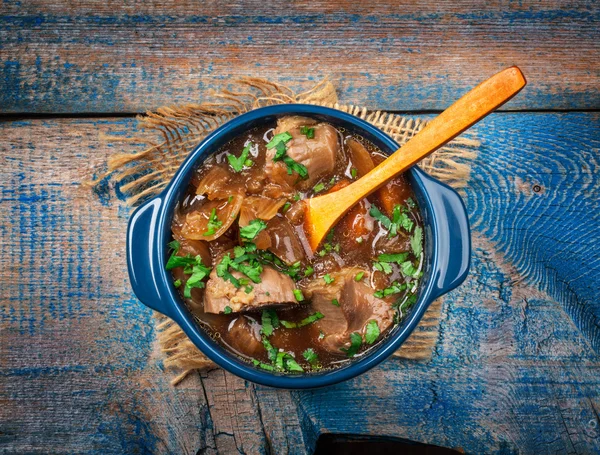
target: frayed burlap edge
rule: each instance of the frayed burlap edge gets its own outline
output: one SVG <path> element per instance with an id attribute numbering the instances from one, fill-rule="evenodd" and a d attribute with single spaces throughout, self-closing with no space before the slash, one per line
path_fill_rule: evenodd
<path id="1" fill-rule="evenodd" d="M 138 117 L 140 127 L 148 131 L 148 137 L 125 140 L 148 144 L 147 148 L 137 153 L 118 153 L 109 158 L 107 171 L 88 184 L 95 185 L 101 181 L 110 180 L 124 196 L 128 205 L 134 205 L 160 192 L 167 184 L 192 149 L 207 135 L 215 129 L 238 115 L 256 108 L 275 104 L 294 103 L 314 104 L 333 108 L 356 116 L 374 125 L 395 139 L 399 144 L 403 144 L 422 129 L 428 123 L 420 119 L 410 119 L 394 114 L 351 105 L 339 105 L 334 85 L 326 78 L 307 92 L 296 94 L 288 87 L 259 78 L 244 78 L 236 82 L 237 90 L 226 90 L 213 94 L 217 101 L 160 108 L 143 116 Z M 475 158 L 479 141 L 464 134 L 419 163 L 423 170 L 461 192 L 467 185 L 470 173 L 470 161 Z M 162 351 L 166 354 L 165 366 L 182 372 L 171 381 L 176 384 L 194 370 L 208 370 L 217 366 L 197 349 L 176 323 L 156 312 L 158 340 Z M 405 359 L 426 360 L 431 357 L 438 335 L 442 304 L 439 298 L 430 307 L 413 333 L 394 355 Z M 154 142 L 149 137 L 159 137 Z"/>

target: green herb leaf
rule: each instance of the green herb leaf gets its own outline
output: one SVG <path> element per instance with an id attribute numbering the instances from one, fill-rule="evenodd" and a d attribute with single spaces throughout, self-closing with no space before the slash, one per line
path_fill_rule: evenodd
<path id="1" fill-rule="evenodd" d="M 394 254 L 382 254 L 377 257 L 380 262 L 397 263 L 399 264 L 405 261 L 408 257 L 408 253 L 398 253 Z"/>
<path id="2" fill-rule="evenodd" d="M 299 328 L 313 323 L 324 317 L 323 313 L 317 312 L 303 319 L 299 322 L 291 322 L 283 320 L 279 321 L 284 328 Z"/>
<path id="3" fill-rule="evenodd" d="M 294 160 L 287 155 L 283 157 L 283 161 L 286 165 L 288 169 L 288 174 L 295 172 L 305 181 L 308 177 L 308 169 L 302 164 Z"/>
<path id="4" fill-rule="evenodd" d="M 313 139 L 314 137 L 315 130 L 314 128 L 310 128 L 306 126 L 302 126 L 300 129 L 300 133 L 306 136 L 308 140 L 309 139 Z"/>
<path id="5" fill-rule="evenodd" d="M 304 276 L 306 277 L 311 276 L 314 272 L 314 268 L 312 266 L 308 266 L 305 270 L 304 272 Z"/>
<path id="6" fill-rule="evenodd" d="M 335 306 L 340 307 L 340 303 L 339 303 L 338 299 L 332 299 L 331 303 Z"/>
<path id="7" fill-rule="evenodd" d="M 358 273 L 357 273 L 354 279 L 358 282 L 361 281 L 364 275 L 364 272 L 362 271 Z"/>
<path id="8" fill-rule="evenodd" d="M 354 180 L 357 176 L 357 169 L 355 168 L 351 168 L 351 176 Z"/>
<path id="9" fill-rule="evenodd" d="M 373 217 L 383 225 L 386 229 L 390 230 L 391 226 L 392 223 L 390 219 L 382 213 L 380 211 L 375 205 L 372 205 L 369 212 L 372 217 Z"/>
<path id="10" fill-rule="evenodd" d="M 179 251 L 180 247 L 180 242 L 176 240 L 173 240 L 167 244 L 168 247 L 174 250 L 175 254 L 176 253 Z"/>
<path id="11" fill-rule="evenodd" d="M 294 289 L 293 292 L 295 297 L 298 302 L 302 302 L 304 299 L 304 297 L 302 291 L 299 289 Z"/>
<path id="12" fill-rule="evenodd" d="M 347 356 L 351 358 L 352 357 L 358 352 L 362 344 L 362 338 L 360 334 L 356 332 L 355 332 L 350 335 L 350 339 L 351 345 L 349 348 L 341 348 L 342 351 L 346 353 Z"/>
<path id="13" fill-rule="evenodd" d="M 393 271 L 389 263 L 385 262 L 374 262 L 373 265 L 374 268 L 388 275 L 392 273 Z"/>
<path id="14" fill-rule="evenodd" d="M 266 336 L 271 336 L 274 330 L 280 326 L 280 322 L 275 310 L 271 309 L 263 310 L 261 320 L 262 327 L 260 332 Z"/>
<path id="15" fill-rule="evenodd" d="M 367 344 L 373 344 L 379 336 L 380 334 L 380 330 L 376 321 L 374 320 L 370 320 L 372 321 L 369 321 L 366 327 L 365 336 L 365 340 Z"/>
<path id="16" fill-rule="evenodd" d="M 375 297 L 380 298 L 387 297 L 387 296 L 403 292 L 407 289 L 407 285 L 406 283 L 402 283 L 394 282 L 390 287 L 380 290 L 376 291 L 374 294 Z"/>
<path id="17" fill-rule="evenodd" d="M 326 284 L 330 284 L 334 282 L 336 280 L 329 275 L 331 274 L 327 274 L 323 276 L 323 280 L 324 280 Z"/>
<path id="18" fill-rule="evenodd" d="M 325 189 L 325 185 L 321 182 L 319 183 L 313 187 L 313 192 L 316 193 L 317 193 Z"/>
<path id="19" fill-rule="evenodd" d="M 275 371 L 275 369 L 272 365 L 266 364 L 255 359 L 252 359 L 253 364 L 258 367 L 268 371 Z"/>
<path id="20" fill-rule="evenodd" d="M 314 350 L 313 348 L 307 348 L 302 354 L 305 360 L 309 362 L 310 364 L 314 366 L 318 361 L 318 356 Z"/>
<path id="21" fill-rule="evenodd" d="M 291 206 L 291 204 L 290 202 L 286 202 L 283 206 L 282 209 L 282 213 L 284 214 L 288 211 Z"/>
<path id="22" fill-rule="evenodd" d="M 415 277 L 418 273 L 418 269 L 413 265 L 411 261 L 406 261 L 401 264 L 400 268 L 403 275 L 409 277 Z"/>
<path id="23" fill-rule="evenodd" d="M 244 227 L 240 228 L 240 236 L 242 240 L 249 241 L 254 240 L 259 233 L 267 227 L 266 223 L 259 219 L 253 219 L 248 225 Z"/>
<path id="24" fill-rule="evenodd" d="M 217 230 L 222 226 L 223 222 L 219 220 L 218 219 L 216 215 L 216 208 L 213 208 L 211 212 L 207 226 L 207 231 L 202 235 L 207 236 L 209 236 L 215 234 L 216 230 Z"/>
<path id="25" fill-rule="evenodd" d="M 277 354 L 278 350 L 272 345 L 266 336 L 262 336 L 262 342 L 264 347 L 267 352 L 268 357 L 270 361 L 275 361 Z"/>
<path id="26" fill-rule="evenodd" d="M 288 371 L 303 372 L 304 371 L 303 369 L 296 361 L 291 355 L 286 353 L 284 357 L 285 367 Z"/>
<path id="27" fill-rule="evenodd" d="M 244 147 L 240 156 L 241 157 L 235 157 L 234 155 L 230 154 L 227 155 L 228 162 L 235 172 L 241 172 L 244 166 L 250 167 L 254 163 L 248 159 L 249 153 L 253 144 L 251 141 L 250 143 Z"/>
<path id="28" fill-rule="evenodd" d="M 224 309 L 224 314 L 231 314 L 232 312 L 232 308 L 230 306 L 226 306 Z"/>
<path id="29" fill-rule="evenodd" d="M 182 283 L 183 282 L 179 279 L 178 279 L 173 283 L 176 288 L 180 287 Z"/>
<path id="30" fill-rule="evenodd" d="M 414 231 L 413 235 L 411 237 L 410 241 L 412 250 L 416 258 L 420 258 L 422 251 L 422 228 L 419 226 L 417 226 Z"/>
<path id="31" fill-rule="evenodd" d="M 282 143 L 284 144 L 288 142 L 292 139 L 292 135 L 288 132 L 284 132 L 273 136 L 271 140 L 266 146 L 267 149 L 271 149 L 277 146 L 277 144 Z"/>
<path id="32" fill-rule="evenodd" d="M 166 267 L 165 265 L 166 270 L 171 270 L 175 268 L 182 267 L 190 266 L 195 263 L 195 259 L 189 254 L 185 256 L 177 256 L 174 251 L 167 262 Z"/>

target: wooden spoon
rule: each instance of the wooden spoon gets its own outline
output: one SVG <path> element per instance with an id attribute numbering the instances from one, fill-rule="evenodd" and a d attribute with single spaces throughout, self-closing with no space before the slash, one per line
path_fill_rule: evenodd
<path id="1" fill-rule="evenodd" d="M 305 200 L 306 204 L 304 223 L 305 231 L 313 252 L 317 249 L 322 240 L 339 219 L 356 203 L 417 162 L 448 142 L 517 94 L 527 83 L 519 68 L 510 67 L 493 76 L 470 91 L 444 111 L 388 158 L 358 180 L 336 192 Z"/>

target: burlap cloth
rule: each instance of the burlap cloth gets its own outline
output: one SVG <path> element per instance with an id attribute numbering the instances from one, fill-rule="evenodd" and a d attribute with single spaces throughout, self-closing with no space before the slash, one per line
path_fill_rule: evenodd
<path id="1" fill-rule="evenodd" d="M 224 123 L 240 114 L 262 106 L 287 103 L 305 103 L 331 107 L 354 115 L 376 126 L 402 144 L 423 128 L 427 121 L 406 118 L 395 114 L 379 111 L 370 111 L 366 108 L 352 105 L 339 105 L 334 85 L 330 81 L 324 80 L 306 92 L 297 95 L 288 87 L 258 78 L 246 78 L 236 82 L 237 91 L 225 90 L 214 95 L 215 101 L 161 108 L 138 117 L 139 125 L 143 130 L 143 137 L 136 137 L 128 140 L 147 144 L 147 148 L 137 153 L 118 153 L 109 158 L 106 171 L 91 184 L 110 183 L 114 189 L 125 197 L 127 204 L 134 205 L 158 193 L 165 187 L 188 154 L 209 133 Z M 165 366 L 174 369 L 179 374 L 172 380 L 175 385 L 192 371 L 216 368 L 215 364 L 203 355 L 172 320 L 156 312 L 157 335 L 159 344 L 166 357 Z M 470 172 L 470 161 L 475 158 L 479 142 L 468 135 L 463 135 L 420 162 L 419 166 L 431 175 L 445 182 L 460 192 L 468 183 Z M 415 330 L 403 345 L 394 355 L 400 358 L 418 360 L 426 360 L 431 357 L 438 335 L 442 304 L 442 299 L 438 300 L 432 304 Z"/>

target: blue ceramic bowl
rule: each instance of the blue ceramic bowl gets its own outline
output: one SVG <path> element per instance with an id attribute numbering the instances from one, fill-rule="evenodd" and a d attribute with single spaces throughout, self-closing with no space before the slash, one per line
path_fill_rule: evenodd
<path id="1" fill-rule="evenodd" d="M 386 153 L 393 153 L 399 146 L 394 140 L 368 123 L 351 115 L 332 109 L 317 106 L 293 104 L 272 106 L 258 109 L 237 117 L 210 134 L 189 156 L 163 192 L 138 208 L 130 218 L 127 236 L 127 257 L 129 274 L 134 292 L 142 303 L 174 320 L 200 350 L 221 367 L 245 379 L 264 385 L 283 388 L 300 389 L 326 386 L 355 377 L 380 363 L 400 347 L 416 326 L 431 302 L 461 284 L 466 277 L 470 264 L 470 233 L 466 210 L 458 194 L 449 187 L 432 178 L 415 166 L 407 172 L 424 219 L 426 261 L 419 299 L 407 316 L 386 339 L 365 355 L 336 370 L 302 375 L 286 375 L 259 370 L 236 357 L 211 339 L 196 323 L 172 284 L 172 276 L 164 269 L 168 257 L 167 244 L 172 238 L 170 226 L 175 205 L 183 197 L 194 170 L 205 159 L 233 138 L 247 130 L 286 115 L 304 115 L 328 122 L 363 136 Z"/>

